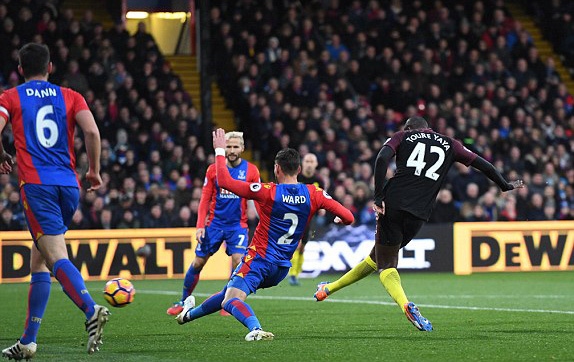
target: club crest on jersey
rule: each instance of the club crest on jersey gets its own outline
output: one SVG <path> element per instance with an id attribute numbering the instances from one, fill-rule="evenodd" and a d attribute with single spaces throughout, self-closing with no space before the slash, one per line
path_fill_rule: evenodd
<path id="1" fill-rule="evenodd" d="M 246 178 L 246 171 L 244 170 L 239 170 L 238 177 L 238 179 L 245 180 Z"/>
<path id="2" fill-rule="evenodd" d="M 27 88 L 26 91 L 26 95 L 29 96 L 34 96 L 40 98 L 42 98 L 52 96 L 56 97 L 57 95 L 56 90 L 51 88 L 45 89 L 40 90 Z"/>
<path id="3" fill-rule="evenodd" d="M 306 197 L 304 196 L 283 195 L 282 195 L 282 200 L 284 203 L 291 204 L 302 204 L 306 202 Z"/>

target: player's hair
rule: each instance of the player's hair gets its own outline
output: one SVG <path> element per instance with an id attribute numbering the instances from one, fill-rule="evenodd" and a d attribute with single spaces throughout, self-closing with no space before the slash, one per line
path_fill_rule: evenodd
<path id="1" fill-rule="evenodd" d="M 284 173 L 289 176 L 294 176 L 298 173 L 301 162 L 301 158 L 299 152 L 294 149 L 290 148 L 285 148 L 278 152 L 275 158 L 275 163 L 279 165 Z"/>
<path id="2" fill-rule="evenodd" d="M 407 121 L 407 127 L 405 127 L 405 130 L 427 128 L 429 127 L 427 122 L 423 117 L 417 116 L 416 116 L 409 118 Z"/>
<path id="3" fill-rule="evenodd" d="M 42 76 L 48 73 L 48 67 L 50 60 L 49 48 L 45 45 L 33 43 L 28 43 L 19 50 L 19 64 L 22 68 L 24 78 L 29 78 L 35 76 Z"/>
<path id="4" fill-rule="evenodd" d="M 244 144 L 243 132 L 231 131 L 233 132 L 227 132 L 225 135 L 225 137 L 226 141 L 232 138 L 236 138 L 240 140 L 240 144 L 243 148 Z"/>

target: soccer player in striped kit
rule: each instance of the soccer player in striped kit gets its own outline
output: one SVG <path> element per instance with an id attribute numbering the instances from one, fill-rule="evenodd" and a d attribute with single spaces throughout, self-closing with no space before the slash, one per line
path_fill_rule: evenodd
<path id="1" fill-rule="evenodd" d="M 249 243 L 247 221 L 247 200 L 222 187 L 217 181 L 215 165 L 210 165 L 206 173 L 198 215 L 196 230 L 196 238 L 198 242 L 195 252 L 195 257 L 185 276 L 181 299 L 166 311 L 168 315 L 178 315 L 183 309 L 183 303 L 188 296 L 192 294 L 198 282 L 201 271 L 209 259 L 220 247 L 224 240 L 226 245 L 226 253 L 232 257 L 232 271 L 236 268 Z M 225 134 L 226 144 L 225 149 L 226 165 L 233 179 L 249 182 L 260 182 L 260 176 L 259 171 L 255 165 L 241 158 L 241 154 L 244 150 L 243 132 L 229 132 Z"/>
<path id="2" fill-rule="evenodd" d="M 76 123 L 80 126 L 84 134 L 89 163 L 89 169 L 85 177 L 91 184 L 88 193 L 101 187 L 100 166 L 100 135 L 94 119 L 83 97 L 75 91 L 49 83 L 48 76 L 52 69 L 48 48 L 44 45 L 29 43 L 20 49 L 18 70 L 25 79 L 24 84 L 6 91 L 0 96 L 0 133 L 10 121 L 15 142 L 20 192 L 26 218 L 34 243 L 31 254 L 31 279 L 28 302 L 28 309 L 25 330 L 18 342 L 2 351 L 4 357 L 19 359 L 31 359 L 36 353 L 36 336 L 49 298 L 51 282 L 50 271 L 60 283 L 65 293 L 86 316 L 85 328 L 88 333 L 87 351 L 91 354 L 99 349 L 103 328 L 108 319 L 109 312 L 106 308 L 95 303 L 86 288 L 81 274 L 68 258 L 64 235 L 79 202 L 79 181 L 75 171 L 74 134 Z M 0 173 L 12 173 L 13 161 L 0 144 Z"/>
<path id="3" fill-rule="evenodd" d="M 184 301 L 184 309 L 176 318 L 179 324 L 183 324 L 223 309 L 230 313 L 250 331 L 244 338 L 248 341 L 273 339 L 274 335 L 263 330 L 254 312 L 245 301 L 248 295 L 259 289 L 272 287 L 278 284 L 286 277 L 291 265 L 290 261 L 309 221 L 319 209 L 325 209 L 337 215 L 335 221 L 350 225 L 354 220 L 352 213 L 330 197 L 325 191 L 313 185 L 298 184 L 297 176 L 301 169 L 300 153 L 292 149 L 284 149 L 276 154 L 274 172 L 278 183 L 252 183 L 236 180 L 231 177 L 225 163 L 225 145 L 224 130 L 218 129 L 213 135 L 216 158 L 216 169 L 219 185 L 246 199 L 253 199 L 258 207 L 260 219 L 251 244 L 225 288 L 204 301 L 201 305 L 194 309 L 195 301 L 192 295 Z"/>

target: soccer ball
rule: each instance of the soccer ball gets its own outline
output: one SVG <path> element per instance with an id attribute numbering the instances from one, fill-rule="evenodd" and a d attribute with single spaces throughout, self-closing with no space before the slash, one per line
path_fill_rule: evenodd
<path id="1" fill-rule="evenodd" d="M 129 304 L 133 301 L 135 293 L 135 289 L 130 281 L 126 279 L 122 278 L 116 278 L 107 282 L 104 289 L 104 297 L 108 303 L 114 307 L 123 307 Z"/>

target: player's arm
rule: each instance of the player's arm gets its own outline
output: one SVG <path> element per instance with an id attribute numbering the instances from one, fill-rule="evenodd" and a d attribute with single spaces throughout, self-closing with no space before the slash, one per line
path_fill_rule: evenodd
<path id="1" fill-rule="evenodd" d="M 509 183 L 491 163 L 466 148 L 458 141 L 454 140 L 453 144 L 455 155 L 455 160 L 467 166 L 472 166 L 480 171 L 491 180 L 498 185 L 498 186 L 503 192 L 512 190 L 516 188 L 521 188 L 525 186 L 522 180 L 513 181 Z"/>
<path id="2" fill-rule="evenodd" d="M 330 212 L 336 216 L 335 221 L 337 223 L 342 223 L 346 225 L 351 225 L 354 221 L 354 216 L 351 211 L 344 207 L 343 205 L 336 201 L 324 191 L 322 189 L 318 189 L 317 191 L 319 199 L 319 208 L 324 209 Z"/>
<path id="3" fill-rule="evenodd" d="M 391 160 L 396 153 L 397 148 L 404 138 L 404 131 L 398 131 L 391 138 L 387 140 L 379 152 L 376 159 L 374 168 L 375 184 L 375 208 L 378 213 L 384 214 L 383 190 L 386 182 L 386 177 L 388 165 L 389 165 Z"/>
<path id="4" fill-rule="evenodd" d="M 504 192 L 512 190 L 516 188 L 521 188 L 525 185 L 522 180 L 518 180 L 510 182 L 508 182 L 494 166 L 489 162 L 483 158 L 478 155 L 470 165 L 480 171 L 491 180 L 498 185 L 499 188 Z"/>
<path id="5" fill-rule="evenodd" d="M 377 156 L 375 163 L 374 173 L 375 177 L 375 205 L 382 208 L 383 198 L 383 189 L 386 182 L 386 178 L 387 170 L 389 164 L 396 152 L 389 146 L 386 145 L 382 147 Z"/>
<path id="6" fill-rule="evenodd" d="M 91 111 L 87 109 L 83 109 L 76 113 L 75 119 L 80 128 L 81 128 L 84 135 L 87 154 L 89 162 L 89 169 L 86 175 L 86 179 L 90 182 L 91 186 L 87 191 L 93 191 L 99 189 L 102 183 L 102 180 L 100 176 L 100 163 L 101 143 L 100 134 L 96 123 Z"/>
<path id="7" fill-rule="evenodd" d="M 2 141 L 1 135 L 10 117 L 10 111 L 9 111 L 11 103 L 7 93 L 5 91 L 0 97 L 0 174 L 7 174 L 12 172 L 13 159 L 5 150 L 3 146 Z"/>
<path id="8" fill-rule="evenodd" d="M 1 135 L 4 128 L 7 122 L 6 118 L 0 112 L 0 174 L 7 174 L 12 172 L 13 159 L 5 150 L 2 143 Z"/>
<path id="9" fill-rule="evenodd" d="M 216 175 L 219 187 L 221 187 L 241 197 L 261 201 L 265 195 L 260 192 L 261 188 L 261 183 L 251 183 L 233 179 L 230 174 L 226 164 L 225 153 L 225 149 L 226 143 L 224 130 L 220 128 L 213 132 L 213 144 L 215 149 L 216 161 Z"/>
<path id="10" fill-rule="evenodd" d="M 212 166 L 210 166 L 207 171 L 206 174 L 198 211 L 198 218 L 196 226 L 197 229 L 205 229 L 205 223 L 212 197 L 214 188 L 215 178 L 215 173 Z M 200 240 L 204 235 L 197 235 Z M 203 230 L 198 233 L 203 234 Z"/>
<path id="11" fill-rule="evenodd" d="M 260 173 L 257 167 L 253 164 L 249 164 L 250 168 L 248 169 L 248 173 L 250 173 L 251 178 L 250 176 L 249 182 L 261 183 L 261 180 Z M 256 218 L 259 218 L 259 214 L 253 200 L 247 200 L 247 204 L 248 210 L 252 211 L 255 215 Z"/>

